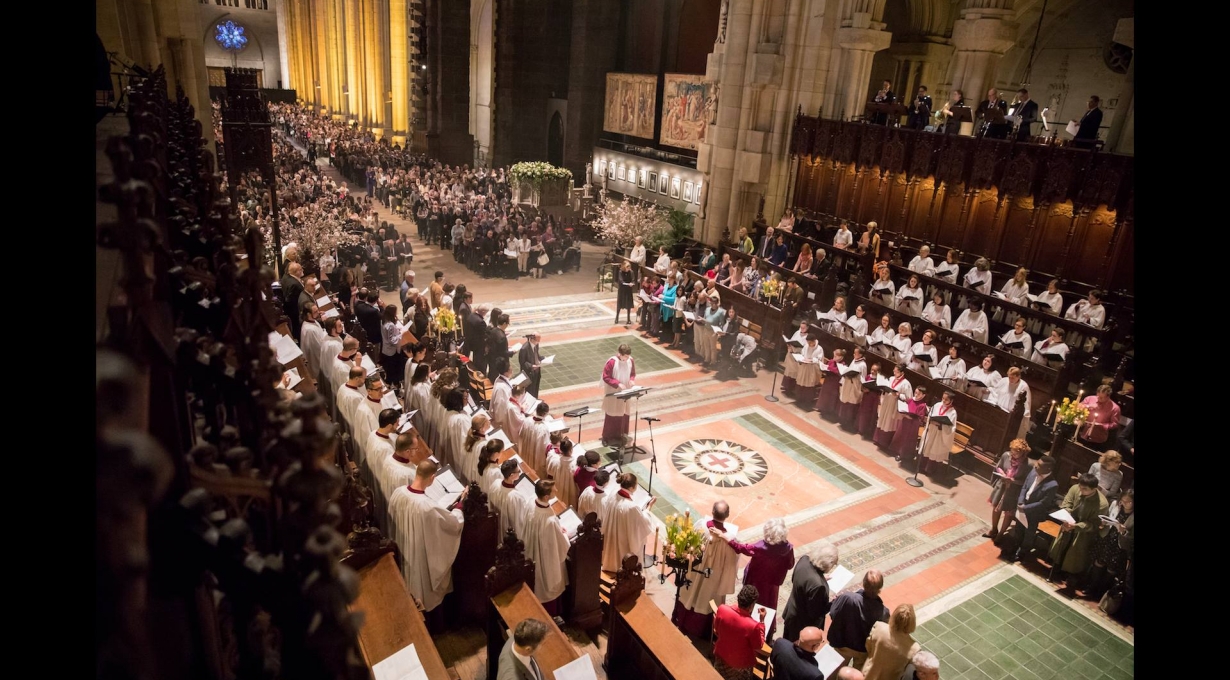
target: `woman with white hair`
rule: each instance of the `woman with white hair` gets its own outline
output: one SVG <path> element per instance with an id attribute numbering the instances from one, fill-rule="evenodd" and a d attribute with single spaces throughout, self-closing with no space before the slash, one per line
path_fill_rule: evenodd
<path id="1" fill-rule="evenodd" d="M 838 550 L 831 542 L 822 539 L 809 554 L 800 557 L 792 573 L 792 586 L 789 598 L 782 612 L 783 638 L 789 640 L 798 640 L 800 632 L 804 628 L 812 626 L 823 630 L 830 605 L 831 595 L 826 576 L 837 567 L 839 558 Z"/>
<path id="2" fill-rule="evenodd" d="M 787 539 L 787 527 L 784 518 L 774 518 L 767 521 L 764 526 L 764 538 L 754 543 L 748 544 L 742 543 L 727 535 L 710 529 L 711 535 L 727 541 L 732 549 L 737 553 L 752 557 L 744 571 L 743 584 L 756 586 L 758 593 L 757 603 L 768 608 L 777 609 L 778 604 L 779 588 L 795 562 L 793 546 Z M 773 631 L 769 630 L 766 634 L 766 640 L 773 638 Z"/>
<path id="3" fill-rule="evenodd" d="M 925 650 L 920 650 L 914 656 L 901 675 L 901 679 L 918 680 L 939 680 L 939 661 L 937 655 Z"/>

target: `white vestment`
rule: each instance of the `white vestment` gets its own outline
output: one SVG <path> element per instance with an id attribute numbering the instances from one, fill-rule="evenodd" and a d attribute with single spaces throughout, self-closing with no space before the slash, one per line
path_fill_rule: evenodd
<path id="1" fill-rule="evenodd" d="M 960 316 L 951 330 L 960 333 L 964 333 L 968 336 L 977 341 L 985 344 L 987 342 L 988 328 L 988 322 L 985 312 L 978 312 L 976 318 L 968 308 Z"/>
<path id="2" fill-rule="evenodd" d="M 458 551 L 463 524 L 463 515 L 459 509 L 447 510 L 439 507 L 424 494 L 412 492 L 406 485 L 395 490 L 389 502 L 389 511 L 392 534 L 402 552 L 403 558 L 402 570 L 408 589 L 423 605 L 426 612 L 436 608 L 452 589 L 452 567 Z"/>
<path id="3" fill-rule="evenodd" d="M 300 338 L 300 346 L 303 353 L 310 377 L 317 378 L 319 374 L 320 366 L 319 346 L 326 336 L 323 328 L 314 321 L 306 321 L 302 324 Z"/>
<path id="4" fill-rule="evenodd" d="M 958 415 L 955 406 L 945 406 L 941 401 L 931 405 L 930 414 L 933 419 L 942 416 L 952 421 L 953 425 L 942 425 L 933 421 L 929 422 L 924 432 L 925 442 L 921 454 L 929 459 L 938 462 L 947 462 L 953 445 Z"/>
<path id="5" fill-rule="evenodd" d="M 615 495 L 616 501 L 611 511 L 609 522 L 605 523 L 602 562 L 602 570 L 617 572 L 625 555 L 632 554 L 643 564 L 645 541 L 652 527 L 651 515 L 649 511 L 641 509 L 636 502 L 620 493 Z"/>
<path id="6" fill-rule="evenodd" d="M 534 593 L 540 602 L 550 602 L 562 594 L 567 584 L 567 572 L 565 566 L 570 543 L 559 520 L 551 508 L 535 503 L 532 507 L 525 524 L 522 539 L 525 545 L 525 557 L 535 563 L 535 574 Z"/>
<path id="7" fill-rule="evenodd" d="M 480 486 L 484 493 L 489 495 L 502 483 L 502 474 L 500 471 L 500 466 L 495 464 L 490 464 L 483 473 L 481 477 Z"/>
<path id="8" fill-rule="evenodd" d="M 418 430 L 420 437 L 427 439 L 425 424 L 426 420 L 425 411 L 426 405 L 432 398 L 430 393 L 431 387 L 429 382 L 425 381 L 417 384 L 413 385 L 410 392 L 409 401 L 406 405 L 408 412 L 417 411 L 411 420 L 414 428 Z"/>
<path id="9" fill-rule="evenodd" d="M 374 506 L 374 514 L 378 521 L 378 525 L 383 529 L 387 527 L 389 522 L 388 509 L 389 500 L 398 488 L 409 485 L 414 478 L 417 466 L 410 462 L 404 463 L 399 461 L 390 454 L 384 458 L 381 464 L 372 471 L 376 482 L 373 486 Z"/>
<path id="10" fill-rule="evenodd" d="M 535 415 L 532 422 L 523 427 L 518 445 L 518 451 L 520 455 L 540 477 L 545 476 L 546 450 L 551 441 L 547 423 Z"/>
<path id="11" fill-rule="evenodd" d="M 504 376 L 498 376 L 495 380 L 490 401 L 490 412 L 492 423 L 496 428 L 504 430 L 507 434 L 511 393 L 511 385 Z"/>
<path id="12" fill-rule="evenodd" d="M 949 306 L 944 304 L 937 306 L 933 300 L 932 302 L 928 302 L 922 313 L 922 317 L 927 321 L 932 324 L 946 329 L 951 328 L 951 310 Z"/>
<path id="13" fill-rule="evenodd" d="M 465 459 L 465 441 L 471 428 L 471 417 L 462 412 L 450 412 L 444 422 L 444 428 L 440 435 L 441 447 L 435 451 L 435 456 L 441 463 L 452 467 L 456 475 L 468 483 L 469 479 L 465 477 L 465 471 L 462 466 Z"/>
<path id="14" fill-rule="evenodd" d="M 591 485 L 585 489 L 581 494 L 577 502 L 577 515 L 583 520 L 591 512 L 596 513 L 601 522 L 602 516 L 601 508 L 602 502 L 606 495 L 605 490 L 601 492 Z"/>
<path id="15" fill-rule="evenodd" d="M 630 399 L 620 399 L 613 396 L 620 389 L 607 384 L 605 380 L 599 379 L 605 395 L 602 404 L 604 416 L 624 416 L 631 415 Z M 621 361 L 617 355 L 608 360 L 607 365 L 613 364 L 611 372 L 612 378 L 622 385 L 629 385 L 632 379 L 633 367 L 633 360 L 630 356 L 626 361 Z"/>
<path id="16" fill-rule="evenodd" d="M 366 396 L 362 389 L 354 387 L 341 383 L 337 389 L 335 397 L 337 406 L 338 413 L 347 424 L 351 424 L 354 419 L 354 415 L 357 409 Z"/>
<path id="17" fill-rule="evenodd" d="M 546 456 L 545 470 L 547 475 L 551 476 L 555 482 L 554 491 L 555 496 L 566 506 L 575 509 L 578 495 L 573 475 L 576 458 L 566 457 L 555 449 L 551 449 Z"/>
<path id="18" fill-rule="evenodd" d="M 736 592 L 735 587 L 739 556 L 726 541 L 716 538 L 710 534 L 707 525 L 709 521 L 703 519 L 695 524 L 696 530 L 702 532 L 704 538 L 703 557 L 695 569 L 703 572 L 707 568 L 712 570 L 709 577 L 694 572 L 691 576 L 693 583 L 679 592 L 679 600 L 686 608 L 696 613 L 706 615 L 714 613 L 709 606 L 710 599 L 716 603 L 724 603 L 727 596 Z M 727 527 L 724 533 L 730 538 L 734 538 Z"/>
<path id="19" fill-rule="evenodd" d="M 1024 410 L 1017 436 L 1023 439 L 1028 431 L 1031 412 L 1031 395 L 1029 385 L 1022 379 L 1017 381 L 1015 388 L 1010 385 L 1010 380 L 1004 377 L 991 391 L 986 400 L 995 404 L 1005 411 L 1011 412 L 1015 405 L 1018 393 L 1025 393 Z"/>
<path id="20" fill-rule="evenodd" d="M 618 493 L 619 487 L 612 476 L 598 502 L 598 515 L 605 535 L 606 528 L 610 522 L 610 517 L 620 498 Z"/>
<path id="21" fill-rule="evenodd" d="M 345 384 L 349 379 L 349 375 L 350 371 L 354 366 L 353 362 L 342 360 L 335 355 L 329 361 L 329 379 L 335 390 Z"/>
<path id="22" fill-rule="evenodd" d="M 512 529 L 519 538 L 523 535 L 524 522 L 533 505 L 526 497 L 513 492 L 511 487 L 505 485 L 502 479 L 500 484 L 489 493 L 489 500 L 493 508 L 497 509 L 500 513 L 499 528 L 499 542 L 502 546 L 504 535 L 508 529 Z"/>
<path id="23" fill-rule="evenodd" d="M 466 483 L 477 481 L 480 479 L 478 471 L 478 463 L 481 456 L 484 452 L 485 447 L 489 440 L 485 437 L 473 443 L 475 444 L 467 449 L 463 447 L 455 468 L 464 476 Z M 467 440 L 469 438 L 467 430 Z"/>
<path id="24" fill-rule="evenodd" d="M 908 379 L 903 377 L 899 378 L 891 378 L 890 382 L 895 383 L 895 392 L 884 392 L 881 397 L 876 428 L 887 432 L 895 432 L 898 424 L 902 418 L 896 403 L 903 397 L 909 399 L 913 394 L 913 389 Z"/>

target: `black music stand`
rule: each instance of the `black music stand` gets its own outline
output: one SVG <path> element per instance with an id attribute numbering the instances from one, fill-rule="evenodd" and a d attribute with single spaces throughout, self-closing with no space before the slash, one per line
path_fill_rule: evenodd
<path id="1" fill-rule="evenodd" d="M 634 421 L 634 435 L 632 445 L 625 447 L 621 445 L 619 449 L 618 462 L 621 467 L 624 463 L 623 455 L 625 451 L 630 452 L 632 461 L 637 453 L 646 454 L 650 453 L 643 448 L 636 444 L 639 432 L 639 423 Z M 634 397 L 637 401 L 634 419 L 639 420 L 639 398 L 649 391 L 650 387 L 639 386 L 635 386 L 623 391 L 625 393 L 616 397 L 622 401 L 626 401 Z"/>
<path id="2" fill-rule="evenodd" d="M 564 417 L 576 417 L 579 419 L 577 444 L 582 443 L 583 421 L 583 417 L 596 410 L 591 407 L 588 406 L 565 412 Z"/>
<path id="3" fill-rule="evenodd" d="M 865 118 L 871 123 L 891 126 L 895 127 L 899 126 L 901 116 L 908 114 L 908 108 L 899 103 L 879 103 L 871 101 L 867 103 L 865 110 Z M 878 120 L 882 116 L 884 120 Z"/>
<path id="4" fill-rule="evenodd" d="M 967 106 L 953 106 L 949 108 L 950 116 L 942 122 L 941 128 L 946 134 L 947 124 L 951 119 L 958 123 L 958 133 L 959 135 L 960 123 L 972 123 L 973 119 L 973 112 L 971 108 Z"/>

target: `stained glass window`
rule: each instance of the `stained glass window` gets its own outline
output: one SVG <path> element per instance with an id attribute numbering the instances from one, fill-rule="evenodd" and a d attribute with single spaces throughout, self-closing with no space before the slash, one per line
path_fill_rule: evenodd
<path id="1" fill-rule="evenodd" d="M 249 40 L 245 33 L 245 28 L 230 20 L 216 24 L 216 33 L 214 37 L 219 46 L 228 51 L 237 52 L 242 51 L 247 45 Z"/>

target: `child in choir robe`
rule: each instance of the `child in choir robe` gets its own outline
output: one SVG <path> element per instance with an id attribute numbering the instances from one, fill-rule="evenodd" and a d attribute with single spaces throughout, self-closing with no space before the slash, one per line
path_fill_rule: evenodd
<path id="1" fill-rule="evenodd" d="M 952 319 L 950 307 L 945 303 L 945 299 L 942 291 L 937 290 L 932 296 L 932 301 L 928 302 L 922 313 L 922 318 L 928 322 L 941 328 L 947 329 L 951 328 Z"/>
<path id="2" fill-rule="evenodd" d="M 808 321 L 803 320 L 796 331 L 789 339 L 787 345 L 783 371 L 782 392 L 788 396 L 792 394 L 795 386 L 799 367 L 798 361 L 793 357 L 794 353 L 803 351 L 801 349 L 797 350 L 790 346 L 789 342 L 796 342 L 806 347 L 810 326 Z"/>
<path id="3" fill-rule="evenodd" d="M 896 291 L 896 309 L 905 315 L 917 317 L 921 315 L 923 304 L 924 293 L 920 285 L 920 278 L 916 275 L 911 275 L 906 285 Z"/>
<path id="4" fill-rule="evenodd" d="M 1033 351 L 1033 344 L 1030 335 L 1025 331 L 1026 321 L 1023 317 L 1018 317 L 1013 324 L 1013 329 L 1006 332 L 1001 336 L 996 347 L 1020 357 L 1030 357 Z"/>
<path id="5" fill-rule="evenodd" d="M 465 393 L 462 388 L 456 387 L 446 395 L 444 402 L 447 418 L 444 422 L 444 431 L 440 434 L 441 442 L 440 448 L 435 451 L 436 458 L 444 465 L 451 467 L 459 478 L 464 478 L 466 472 L 460 468 L 466 459 L 465 446 L 466 438 L 471 429 L 471 417 L 464 412 L 465 404 Z"/>
<path id="6" fill-rule="evenodd" d="M 1033 362 L 1055 367 L 1061 366 L 1066 357 L 1070 348 L 1064 343 L 1065 331 L 1061 328 L 1057 327 L 1052 329 L 1050 338 L 1035 346 L 1031 359 Z"/>
<path id="7" fill-rule="evenodd" d="M 816 399 L 816 408 L 822 417 L 834 422 L 839 419 L 838 406 L 841 388 L 842 374 L 846 368 L 844 363 L 846 350 L 839 348 L 834 350 L 832 358 L 827 362 L 827 370 L 823 375 L 823 381 Z"/>
<path id="8" fill-rule="evenodd" d="M 870 291 L 869 296 L 872 301 L 889 308 L 895 308 L 894 296 L 896 292 L 895 284 L 891 281 L 889 267 L 881 263 L 878 267 L 876 280 L 874 282 Z"/>
<path id="9" fill-rule="evenodd" d="M 906 354 L 907 365 L 909 369 L 929 375 L 929 368 L 935 366 L 938 361 L 938 352 L 933 343 L 935 332 L 928 330 L 923 333 L 921 341 L 913 344 Z"/>
<path id="10" fill-rule="evenodd" d="M 466 484 L 479 481 L 478 465 L 488 440 L 486 433 L 490 427 L 490 418 L 484 414 L 476 414 L 470 418 L 470 427 L 460 453 L 455 474 Z"/>
<path id="11" fill-rule="evenodd" d="M 884 392 L 881 398 L 875 434 L 873 438 L 874 443 L 881 448 L 887 450 L 891 445 L 893 437 L 901 420 L 901 414 L 898 409 L 897 403 L 907 401 L 913 393 L 912 387 L 905 375 L 906 368 L 904 364 L 896 364 L 893 369 L 893 376 L 890 381 L 891 391 Z"/>
<path id="12" fill-rule="evenodd" d="M 960 316 L 953 327 L 954 331 L 967 336 L 980 343 L 986 344 L 988 335 L 988 320 L 982 309 L 982 302 L 976 299 L 969 301 L 969 306 Z"/>
<path id="13" fill-rule="evenodd" d="M 727 596 L 735 593 L 739 556 L 729 544 L 727 539 L 734 539 L 736 527 L 725 523 L 730 513 L 729 504 L 720 500 L 713 504 L 711 518 L 699 518 L 694 528 L 703 535 L 703 557 L 695 569 L 689 585 L 680 590 L 671 620 L 682 632 L 694 638 L 704 638 L 710 633 L 714 612 L 709 606 L 709 602 L 724 603 Z M 711 530 L 720 533 L 723 538 L 714 535 Z M 709 576 L 698 573 L 708 570 Z"/>
<path id="14" fill-rule="evenodd" d="M 522 474 L 518 460 L 510 458 L 502 463 L 499 468 L 502 479 L 501 483 L 490 492 L 489 499 L 492 508 L 499 512 L 499 542 L 502 546 L 506 531 L 511 530 L 519 537 L 523 536 L 524 522 L 531 510 L 532 503 L 524 496 L 513 491 Z"/>
<path id="15" fill-rule="evenodd" d="M 933 274 L 935 268 L 934 263 L 930 255 L 930 247 L 924 244 L 919 248 L 918 255 L 913 258 L 908 266 L 909 270 L 918 274 L 929 276 Z"/>
<path id="16" fill-rule="evenodd" d="M 377 525 L 390 536 L 389 527 L 388 501 L 398 489 L 410 483 L 416 474 L 417 466 L 423 460 L 415 460 L 414 453 L 417 447 L 418 439 L 416 431 L 412 429 L 405 433 L 398 435 L 394 449 L 391 454 L 383 459 L 378 469 L 372 472 L 376 483 L 373 488 L 373 516 L 377 521 Z"/>
<path id="17" fill-rule="evenodd" d="M 992 275 L 989 262 L 986 258 L 979 257 L 975 262 L 975 266 L 968 271 L 964 278 L 964 286 L 977 291 L 985 295 L 991 295 L 992 291 Z"/>
<path id="18" fill-rule="evenodd" d="M 932 277 L 954 284 L 958 281 L 959 266 L 957 262 L 959 254 L 955 249 L 949 249 L 945 261 L 936 266 Z"/>
<path id="19" fill-rule="evenodd" d="M 899 363 L 904 363 L 908 353 L 913 344 L 912 335 L 912 327 L 907 321 L 899 324 L 896 336 L 893 337 L 889 343 L 893 350 L 892 358 Z"/>
<path id="20" fill-rule="evenodd" d="M 628 471 L 618 475 L 619 489 L 612 497 L 613 506 L 609 508 L 603 526 L 604 540 L 602 558 L 602 570 L 614 573 L 620 568 L 625 555 L 630 554 L 636 555 L 643 563 L 645 553 L 646 541 L 653 524 L 651 509 L 656 497 L 651 499 L 644 509 L 632 498 L 637 486 L 637 477 Z"/>
<path id="21" fill-rule="evenodd" d="M 562 438 L 556 449 L 548 449 L 546 465 L 546 473 L 555 483 L 556 496 L 565 506 L 575 509 L 579 493 L 574 480 L 574 473 L 577 468 L 577 457 L 573 455 L 574 445 L 570 439 Z"/>
<path id="22" fill-rule="evenodd" d="M 955 342 L 949 346 L 947 354 L 941 358 L 937 366 L 938 375 L 934 377 L 953 389 L 964 389 L 964 377 L 966 373 L 966 366 L 964 360 L 959 357 L 960 344 Z"/>
<path id="23" fill-rule="evenodd" d="M 415 412 L 411 419 L 414 428 L 421 433 L 425 431 L 425 423 L 427 404 L 432 398 L 431 393 L 432 385 L 428 379 L 431 368 L 425 364 L 420 364 L 414 370 L 410 383 L 410 391 L 407 408 L 411 412 Z"/>
<path id="24" fill-rule="evenodd" d="M 925 430 L 920 471 L 925 474 L 933 474 L 946 468 L 955 437 L 958 415 L 954 403 L 956 394 L 949 390 L 945 390 L 940 401 L 931 407 L 929 420 Z M 951 421 L 950 425 L 943 424 L 937 418 L 945 418 Z"/>
<path id="25" fill-rule="evenodd" d="M 856 306 L 853 317 L 848 317 L 845 324 L 841 327 L 842 332 L 841 337 L 854 342 L 858 345 L 863 346 L 867 345 L 867 339 L 868 323 L 865 317 L 866 309 L 862 303 Z"/>
<path id="26" fill-rule="evenodd" d="M 814 333 L 808 335 L 806 345 L 797 353 L 803 358 L 798 363 L 796 378 L 797 387 L 795 396 L 800 403 L 809 405 L 814 401 L 816 394 L 816 389 L 820 381 L 820 364 L 824 357 L 824 352 L 818 341 L 818 337 Z"/>
<path id="27" fill-rule="evenodd" d="M 927 391 L 925 386 L 919 386 L 914 389 L 913 395 L 905 403 L 907 411 L 901 414 L 901 418 L 893 435 L 888 451 L 897 460 L 903 463 L 911 462 L 916 451 L 923 417 L 927 414 L 927 405 L 925 401 L 925 396 Z"/>
<path id="28" fill-rule="evenodd" d="M 555 491 L 555 483 L 541 478 L 535 485 L 536 499 L 525 524 L 523 537 L 525 557 L 535 565 L 534 593 L 548 615 L 557 615 L 560 611 L 558 599 L 563 593 L 568 583 L 566 564 L 570 543 L 565 531 L 549 502 Z"/>
<path id="29" fill-rule="evenodd" d="M 422 604 L 425 611 L 433 611 L 452 590 L 452 568 L 459 548 L 464 519 L 460 509 L 460 500 L 450 508 L 441 508 L 424 493 L 433 482 L 440 467 L 430 460 L 425 460 L 418 465 L 414 479 L 410 485 L 399 487 L 389 500 L 389 514 L 392 531 L 390 537 L 395 540 L 403 555 L 402 570 L 408 591 Z"/>
<path id="30" fill-rule="evenodd" d="M 478 466 L 480 488 L 489 495 L 499 486 L 503 479 L 500 467 L 499 458 L 504 449 L 504 441 L 497 439 L 491 439 L 486 442 Z"/>
<path id="31" fill-rule="evenodd" d="M 1046 290 L 1037 296 L 1037 300 L 1031 304 L 1032 307 L 1041 311 L 1056 315 L 1062 314 L 1063 295 L 1059 292 L 1059 283 L 1058 279 L 1051 279 L 1048 283 Z"/>
<path id="32" fill-rule="evenodd" d="M 578 464 L 573 473 L 574 484 L 579 493 L 584 493 L 584 490 L 594 485 L 594 480 L 599 470 L 600 458 L 599 454 L 595 451 L 586 451 L 583 457 L 577 461 Z"/>
<path id="33" fill-rule="evenodd" d="M 535 414 L 522 430 L 518 451 L 523 460 L 527 462 L 534 471 L 540 475 L 544 475 L 547 450 L 551 442 L 551 434 L 548 430 L 548 424 L 545 417 L 549 414 L 549 407 L 546 402 L 539 402 L 535 408 Z"/>
<path id="34" fill-rule="evenodd" d="M 981 365 L 972 367 L 965 375 L 966 391 L 970 396 L 983 401 L 993 388 L 1002 380 L 1002 376 L 992 368 L 994 359 L 993 355 L 988 354 L 983 357 Z M 976 382 L 982 385 L 973 384 Z"/>
<path id="35" fill-rule="evenodd" d="M 603 500 L 610 477 L 609 471 L 605 469 L 599 469 L 593 476 L 592 484 L 587 486 L 581 493 L 577 505 L 577 514 L 583 520 L 590 513 L 596 513 L 600 521 L 602 517 L 601 509 Z"/>
<path id="36" fill-rule="evenodd" d="M 862 382 L 867 378 L 867 366 L 862 347 L 855 346 L 852 352 L 852 359 L 842 372 L 839 397 L 839 419 L 843 429 L 849 432 L 857 432 L 857 417 L 860 404 L 863 398 Z M 858 375 L 845 375 L 853 371 Z"/>
<path id="37" fill-rule="evenodd" d="M 857 427 L 858 434 L 865 440 L 873 439 L 881 398 L 880 392 L 874 389 L 881 367 L 880 363 L 876 362 L 871 365 L 861 385 L 862 394 L 858 412 Z"/>

